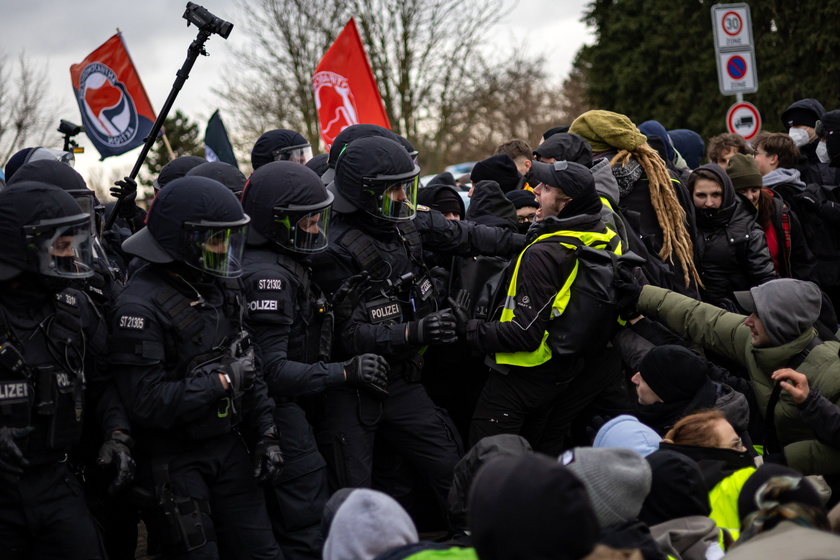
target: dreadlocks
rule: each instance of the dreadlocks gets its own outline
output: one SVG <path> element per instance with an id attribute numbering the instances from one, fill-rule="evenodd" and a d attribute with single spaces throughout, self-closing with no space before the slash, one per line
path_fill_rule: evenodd
<path id="1" fill-rule="evenodd" d="M 626 149 L 620 150 L 611 160 L 611 165 L 619 164 L 624 166 L 632 156 L 638 161 L 648 178 L 651 201 L 659 224 L 663 232 L 663 246 L 659 253 L 660 258 L 674 264 L 673 258 L 674 252 L 682 265 L 685 285 L 689 286 L 692 280 L 700 287 L 702 283 L 693 260 L 693 243 L 686 229 L 686 214 L 676 197 L 670 182 L 671 180 L 664 162 L 657 152 L 645 142 L 631 151 Z"/>

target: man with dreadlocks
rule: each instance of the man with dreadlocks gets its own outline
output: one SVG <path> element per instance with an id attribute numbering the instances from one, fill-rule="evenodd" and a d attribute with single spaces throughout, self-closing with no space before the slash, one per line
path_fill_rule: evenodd
<path id="1" fill-rule="evenodd" d="M 609 111 L 593 110 L 580 115 L 572 124 L 569 132 L 582 136 L 592 146 L 593 158 L 609 157 L 613 173 L 619 184 L 619 208 L 641 238 L 650 254 L 657 254 L 669 270 L 649 280 L 653 283 L 696 298 L 700 279 L 694 263 L 694 243 L 695 229 L 694 208 L 686 188 L 668 170 L 665 163 L 656 151 L 647 144 L 647 139 L 627 116 Z"/>

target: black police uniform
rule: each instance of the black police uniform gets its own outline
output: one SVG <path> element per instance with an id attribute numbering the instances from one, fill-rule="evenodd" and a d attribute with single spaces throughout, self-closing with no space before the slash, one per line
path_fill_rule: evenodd
<path id="1" fill-rule="evenodd" d="M 128 431 L 128 422 L 112 382 L 107 365 L 107 327 L 86 295 L 72 288 L 60 289 L 70 281 L 27 271 L 0 284 L 0 419 L 0 431 L 14 434 L 14 440 L 28 465 L 17 471 L 9 466 L 9 446 L 4 440 L 0 454 L 0 558 L 106 558 L 96 524 L 86 505 L 82 488 L 68 466 L 68 453 L 81 439 L 84 424 L 108 434 Z M 17 218 L 29 223 L 21 214 L 39 214 L 38 208 L 54 208 L 60 203 L 63 212 L 39 216 L 44 222 L 82 213 L 70 195 L 42 183 L 24 182 L 5 190 L 0 206 L 19 215 L 2 215 L 5 243 L 3 249 L 4 277 L 16 276 L 5 269 L 20 233 L 5 231 Z"/>
<path id="2" fill-rule="evenodd" d="M 296 402 L 296 397 L 315 393 L 344 382 L 343 364 L 325 362 L 329 357 L 328 347 L 322 347 L 322 330 L 330 330 L 331 322 L 324 326 L 322 320 L 326 311 L 323 297 L 311 281 L 311 271 L 303 264 L 287 256 L 265 248 L 249 248 L 244 259 L 244 292 L 249 308 L 248 324 L 260 349 L 263 369 L 270 394 L 275 402 L 274 420 L 283 436 L 281 442 L 285 463 L 280 482 L 267 493 L 267 503 L 275 534 L 286 558 L 320 558 L 321 536 L 320 519 L 329 495 L 324 460 L 318 450 L 312 429 L 303 410 Z M 333 333 L 324 332 L 330 339 Z"/>
<path id="3" fill-rule="evenodd" d="M 437 310 L 438 304 L 427 269 L 422 261 L 423 245 L 434 246 L 437 252 L 463 255 L 484 254 L 512 254 L 523 246 L 523 236 L 499 229 L 451 221 L 438 212 L 422 207 L 413 221 L 400 223 L 396 228 L 380 230 L 359 212 L 338 215 L 332 220 L 330 248 L 312 261 L 316 282 L 334 296 L 346 279 L 368 272 L 371 279 L 352 287 L 347 296 L 336 302 L 336 343 L 334 359 L 373 351 L 385 357 L 391 366 L 387 399 L 379 400 L 367 393 L 346 386 L 329 389 L 323 397 L 323 415 L 317 426 L 318 443 L 329 466 L 330 482 L 334 487 L 371 486 L 374 437 L 382 440 L 421 471 L 429 480 L 441 504 L 445 503 L 454 467 L 462 453 L 461 439 L 446 411 L 434 405 L 419 382 L 423 363 L 422 344 L 406 340 L 406 323 L 419 321 Z"/>
<path id="4" fill-rule="evenodd" d="M 251 389 L 236 393 L 223 387 L 218 372 L 247 367 L 247 338 L 243 338 L 244 303 L 238 278 L 217 279 L 199 274 L 179 262 L 170 264 L 150 263 L 137 271 L 117 300 L 111 324 L 111 360 L 119 369 L 116 383 L 132 424 L 138 464 L 136 498 L 143 503 L 147 526 L 161 541 L 166 554 L 194 558 L 283 558 L 271 531 L 263 495 L 254 478 L 254 470 L 243 438 L 276 432 L 272 416 L 273 405 L 258 374 Z M 236 199 L 221 185 L 209 179 L 197 178 L 178 179 L 161 191 L 149 217 L 149 226 L 124 244 L 127 251 L 140 253 L 140 243 L 156 243 L 150 230 L 168 219 L 178 223 L 174 232 L 158 232 L 159 239 L 171 239 L 183 234 L 178 216 L 185 211 L 178 196 L 192 200 L 197 208 L 208 208 L 218 196 Z M 164 194 L 173 195 L 173 203 Z"/>

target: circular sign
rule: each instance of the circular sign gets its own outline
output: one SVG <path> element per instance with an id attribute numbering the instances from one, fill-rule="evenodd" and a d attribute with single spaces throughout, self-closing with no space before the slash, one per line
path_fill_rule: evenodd
<path id="1" fill-rule="evenodd" d="M 727 72 L 732 79 L 737 80 L 743 79 L 747 72 L 747 62 L 741 55 L 732 55 L 727 62 L 726 66 Z"/>
<path id="2" fill-rule="evenodd" d="M 743 22 L 740 15 L 736 12 L 730 11 L 725 13 L 722 19 L 722 24 L 723 30 L 727 35 L 732 36 L 738 35 L 743 28 Z"/>
<path id="3" fill-rule="evenodd" d="M 746 102 L 741 102 L 732 105 L 728 111 L 726 116 L 727 128 L 730 133 L 741 135 L 745 140 L 750 141 L 754 139 L 758 134 L 761 128 L 761 118 L 758 110 L 753 104 Z"/>

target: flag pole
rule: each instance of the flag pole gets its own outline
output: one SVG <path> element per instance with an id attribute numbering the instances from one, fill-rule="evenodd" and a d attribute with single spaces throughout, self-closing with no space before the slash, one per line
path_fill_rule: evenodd
<path id="1" fill-rule="evenodd" d="M 188 1 L 186 11 L 183 16 L 189 23 L 193 23 L 199 28 L 196 39 L 190 45 L 187 56 L 182 66 L 176 73 L 176 78 L 168 96 L 147 137 L 140 153 L 129 176 L 131 179 L 135 179 L 156 138 L 162 127 L 163 123 L 174 103 L 175 99 L 185 83 L 194 64 L 200 54 L 207 55 L 204 45 L 213 33 L 217 33 L 226 39 L 232 29 L 233 24 L 220 19 L 201 6 Z M 111 212 L 105 225 L 105 231 L 110 230 L 118 214 L 119 207 L 123 199 L 119 198 Z"/>

